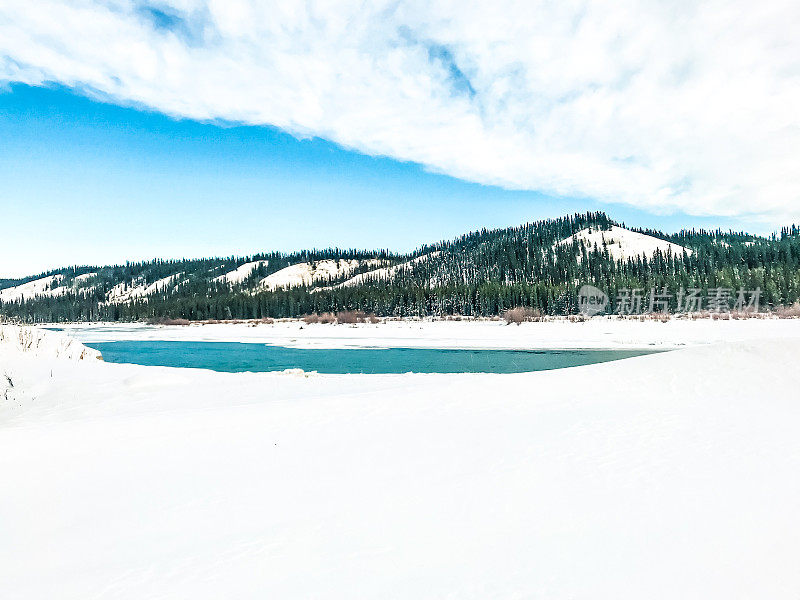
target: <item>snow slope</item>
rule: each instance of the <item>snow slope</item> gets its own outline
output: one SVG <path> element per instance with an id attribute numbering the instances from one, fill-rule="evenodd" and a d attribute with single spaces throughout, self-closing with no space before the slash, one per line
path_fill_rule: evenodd
<path id="1" fill-rule="evenodd" d="M 214 281 L 225 282 L 232 284 L 240 284 L 251 275 L 253 271 L 262 265 L 267 266 L 270 261 L 264 260 L 259 260 L 246 263 L 229 272 L 215 278 Z"/>
<path id="2" fill-rule="evenodd" d="M 153 282 L 151 284 L 141 283 L 129 287 L 125 282 L 118 284 L 108 291 L 107 296 L 107 301 L 111 303 L 122 303 L 137 299 L 146 299 L 150 295 L 164 291 L 178 284 L 184 273 L 178 273 L 163 278 Z"/>
<path id="3" fill-rule="evenodd" d="M 625 260 L 639 256 L 651 257 L 658 250 L 665 254 L 669 253 L 679 256 L 685 252 L 690 255 L 693 251 L 682 246 L 651 236 L 632 231 L 618 226 L 612 226 L 610 230 L 602 230 L 595 227 L 586 228 L 565 239 L 557 244 L 562 245 L 571 245 L 574 240 L 582 241 L 589 251 L 596 245 L 602 252 L 603 241 L 607 245 L 609 253 L 615 260 Z"/>
<path id="4" fill-rule="evenodd" d="M 1 369 L 29 394 L 11 406 L 0 404 L 0 523 L 0 576 L 4 599 L 217 598 L 475 598 L 796 599 L 800 590 L 800 514 L 796 508 L 800 497 L 800 413 L 795 376 L 800 341 L 787 339 L 725 343 L 565 370 L 516 375 L 459 375 L 299 376 L 280 374 L 234 374 L 30 357 L 11 344 L 0 344 Z"/>
<path id="5" fill-rule="evenodd" d="M 80 283 L 85 281 L 93 277 L 97 276 L 97 272 L 90 272 L 84 274 L 78 275 L 74 277 L 74 281 Z"/>
<path id="6" fill-rule="evenodd" d="M 64 275 L 58 274 L 44 277 L 16 286 L 7 288 L 0 290 L 0 301 L 5 302 L 10 302 L 25 299 L 31 299 L 35 297 L 56 297 L 64 294 L 70 291 L 74 291 L 82 289 L 89 290 L 92 286 L 84 288 L 79 285 L 98 274 L 93 272 L 79 275 L 73 278 L 72 285 L 66 286 L 62 285 L 64 279 Z"/>
<path id="7" fill-rule="evenodd" d="M 299 263 L 286 267 L 264 278 L 259 284 L 260 288 L 270 290 L 303 286 L 307 286 L 314 283 L 323 282 L 346 275 L 364 264 L 375 267 L 379 266 L 383 262 L 377 259 L 366 261 L 342 259 L 344 260 L 327 260 Z"/>
<path id="8" fill-rule="evenodd" d="M 356 275 L 339 284 L 332 286 L 334 288 L 360 285 L 368 281 L 386 279 L 402 271 L 409 271 L 415 266 L 436 256 L 441 253 L 437 252 L 423 255 L 397 265 L 380 268 Z"/>
<path id="9" fill-rule="evenodd" d="M 321 283 L 344 276 L 362 266 L 366 265 L 372 268 L 368 271 L 363 272 L 332 286 L 317 288 L 324 289 L 360 285 L 367 281 L 385 279 L 401 271 L 410 269 L 414 266 L 438 254 L 434 252 L 400 264 L 386 267 L 382 266 L 386 262 L 379 259 L 374 259 L 366 261 L 352 260 L 338 260 L 325 260 L 312 263 L 299 263 L 285 268 L 265 278 L 259 286 L 265 289 L 271 289 L 306 286 L 316 283 Z"/>
<path id="10" fill-rule="evenodd" d="M 24 298 L 30 299 L 36 296 L 54 296 L 64 292 L 55 290 L 65 290 L 57 285 L 62 276 L 56 275 L 53 275 L 41 278 L 16 286 L 0 290 L 0 301 L 7 302 L 17 301 Z"/>

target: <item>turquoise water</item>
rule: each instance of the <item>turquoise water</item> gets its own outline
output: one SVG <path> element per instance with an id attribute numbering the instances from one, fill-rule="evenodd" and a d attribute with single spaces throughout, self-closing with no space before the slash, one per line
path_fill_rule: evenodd
<path id="1" fill-rule="evenodd" d="M 563 368 L 604 362 L 652 353 L 646 350 L 564 350 L 552 351 L 419 349 L 405 348 L 373 349 L 301 349 L 253 343 L 159 341 L 117 341 L 85 344 L 100 351 L 107 362 L 176 367 L 202 368 L 226 372 L 245 372 L 280 371 L 293 368 L 334 374 L 355 373 L 375 374 L 384 373 L 515 373 Z"/>

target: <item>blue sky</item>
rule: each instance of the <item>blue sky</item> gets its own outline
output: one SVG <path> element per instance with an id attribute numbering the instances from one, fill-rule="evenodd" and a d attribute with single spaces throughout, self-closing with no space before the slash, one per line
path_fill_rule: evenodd
<path id="1" fill-rule="evenodd" d="M 482 227 L 497 227 L 602 208 L 619 221 L 669 230 L 695 226 L 734 228 L 765 234 L 800 218 L 800 38 L 796 33 L 800 5 L 795 0 L 670 3 L 556 3 L 550 2 L 436 3 L 408 0 L 274 2 L 270 0 L 124 0 L 48 1 L 4 0 L 0 9 L 0 203 L 6 226 L 0 240 L 0 277 L 28 274 L 67 264 L 98 264 L 140 259 L 239 254 L 337 245 L 402 251 Z"/>
<path id="2" fill-rule="evenodd" d="M 615 218 L 637 225 L 674 229 L 687 225 L 713 225 L 721 220 L 690 218 L 684 215 L 658 216 L 620 205 L 603 205 L 586 199 L 558 198 L 527 191 L 509 191 L 427 172 L 419 165 L 363 155 L 319 139 L 299 139 L 266 126 L 235 126 L 174 119 L 157 113 L 98 102 L 64 89 L 12 85 L 0 95 L 0 176 L 3 182 L 0 200 L 6 224 L 0 244 L 0 277 L 23 276 L 71 264 L 104 264 L 143 259 L 252 254 L 261 251 L 328 247 L 385 248 L 406 252 L 423 243 L 450 238 L 481 227 L 500 227 L 577 211 L 605 209 Z"/>

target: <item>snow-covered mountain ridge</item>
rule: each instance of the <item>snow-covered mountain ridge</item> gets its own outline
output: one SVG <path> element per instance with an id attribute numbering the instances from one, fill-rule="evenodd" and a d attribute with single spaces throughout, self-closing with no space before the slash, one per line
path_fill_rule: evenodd
<path id="1" fill-rule="evenodd" d="M 656 230 L 629 229 L 598 212 L 530 222 L 516 227 L 477 230 L 449 240 L 424 245 L 404 254 L 385 249 L 364 250 L 335 248 L 263 253 L 257 255 L 147 261 L 105 266 L 69 267 L 18 280 L 0 279 L 0 314 L 26 322 L 57 321 L 126 321 L 159 318 L 207 319 L 296 317 L 314 313 L 361 310 L 383 316 L 458 314 L 489 316 L 501 314 L 511 306 L 531 306 L 547 314 L 568 314 L 575 309 L 570 296 L 578 283 L 600 284 L 610 288 L 647 287 L 654 276 L 666 287 L 692 286 L 702 288 L 763 289 L 765 306 L 790 307 L 800 299 L 792 273 L 800 273 L 800 228 L 793 226 L 767 237 L 741 232 L 686 230 L 671 234 Z M 595 257 L 590 264 L 582 264 L 587 251 Z"/>
<path id="2" fill-rule="evenodd" d="M 640 257 L 650 258 L 658 252 L 664 255 L 680 256 L 684 253 L 691 255 L 693 251 L 683 246 L 618 226 L 614 225 L 607 229 L 596 227 L 588 227 L 559 242 L 558 246 L 567 246 L 577 242 L 582 242 L 589 252 L 597 247 L 601 252 L 605 246 L 613 259 L 623 261 Z"/>

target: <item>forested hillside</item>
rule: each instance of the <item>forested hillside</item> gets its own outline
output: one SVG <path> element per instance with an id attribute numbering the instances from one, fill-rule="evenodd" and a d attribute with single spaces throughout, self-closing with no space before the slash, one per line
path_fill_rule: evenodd
<path id="1" fill-rule="evenodd" d="M 0 280 L 0 314 L 28 322 L 92 320 L 124 321 L 166 317 L 196 320 L 209 319 L 282 317 L 355 309 L 379 315 L 494 315 L 514 306 L 527 306 L 548 314 L 571 314 L 577 312 L 577 290 L 584 284 L 592 284 L 609 295 L 608 311 L 614 311 L 627 290 L 641 290 L 645 305 L 654 289 L 670 311 L 682 310 L 680 290 L 698 289 L 700 294 L 710 294 L 714 290 L 760 290 L 761 308 L 790 305 L 800 298 L 800 230 L 795 225 L 767 238 L 739 232 L 687 230 L 672 234 L 651 230 L 628 229 L 599 212 L 529 223 L 518 227 L 471 232 L 456 239 L 423 246 L 411 255 L 401 255 L 388 252 L 332 249 L 286 254 L 275 252 L 255 256 L 128 263 L 124 265 L 69 267 L 18 280 Z"/>

